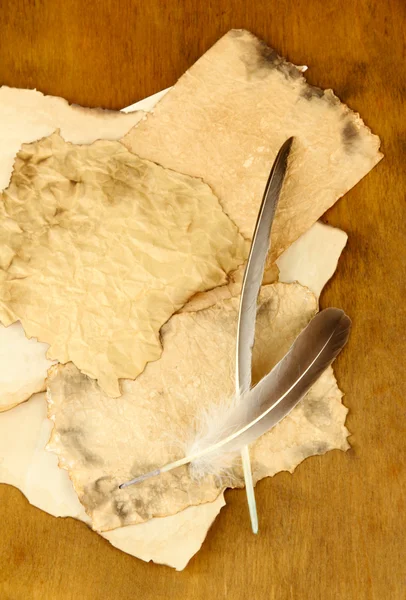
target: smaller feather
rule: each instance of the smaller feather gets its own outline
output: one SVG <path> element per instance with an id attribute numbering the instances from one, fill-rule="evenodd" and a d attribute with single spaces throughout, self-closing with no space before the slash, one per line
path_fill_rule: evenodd
<path id="1" fill-rule="evenodd" d="M 202 414 L 199 427 L 194 436 L 185 457 L 123 484 L 119 488 L 123 488 L 189 463 L 193 477 L 203 477 L 210 474 L 221 477 L 230 472 L 241 449 L 245 446 L 253 442 L 277 424 L 292 410 L 325 370 L 330 365 L 347 342 L 351 327 L 351 321 L 343 311 L 335 308 L 328 308 L 319 313 L 299 335 L 284 358 L 252 389 L 236 397 L 230 402 L 211 407 Z"/>

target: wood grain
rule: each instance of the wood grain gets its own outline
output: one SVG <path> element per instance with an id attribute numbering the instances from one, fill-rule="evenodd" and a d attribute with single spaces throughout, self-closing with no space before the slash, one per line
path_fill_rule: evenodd
<path id="1" fill-rule="evenodd" d="M 88 106 L 120 108 L 168 86 L 221 35 L 234 26 L 250 29 L 295 63 L 309 65 L 308 79 L 315 85 L 333 88 L 340 98 L 359 111 L 373 131 L 381 136 L 386 159 L 327 214 L 324 220 L 349 232 L 349 240 L 335 277 L 323 295 L 322 306 L 339 305 L 353 318 L 354 328 L 348 348 L 337 360 L 336 371 L 350 410 L 348 419 L 352 448 L 346 454 L 336 451 L 306 460 L 293 475 L 283 473 L 259 483 L 256 491 L 260 514 L 260 535 L 252 536 L 243 492 L 227 493 L 228 502 L 199 553 L 182 574 L 163 566 L 143 563 L 114 549 L 79 522 L 53 518 L 28 505 L 20 493 L 9 486 L 0 486 L 0 600 L 204 599 L 212 598 L 272 600 L 402 600 L 406 597 L 405 538 L 405 423 L 406 415 L 405 364 L 405 156 L 406 150 L 405 109 L 405 3 L 401 0 L 295 0 L 250 0 L 192 0 L 102 1 L 88 4 L 80 0 L 3 0 L 0 15 L 0 84 L 34 88 Z"/>

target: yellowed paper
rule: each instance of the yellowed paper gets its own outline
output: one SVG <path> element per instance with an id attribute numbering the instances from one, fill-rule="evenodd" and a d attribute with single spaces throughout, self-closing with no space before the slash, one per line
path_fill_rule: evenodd
<path id="1" fill-rule="evenodd" d="M 48 356 L 63 363 L 72 360 L 83 372 L 97 379 L 110 396 L 119 396 L 119 378 L 135 378 L 149 361 L 157 359 L 161 353 L 159 329 L 193 294 L 226 283 L 228 274 L 244 262 L 248 246 L 224 212 L 209 187 L 200 180 L 164 169 L 129 152 L 118 142 L 100 141 L 88 146 L 74 146 L 63 141 L 57 133 L 38 142 L 24 146 L 19 152 L 10 186 L 3 194 L 0 206 L 0 225 L 3 229 L 0 251 L 0 320 L 7 325 L 19 319 L 28 335 L 50 344 Z"/>
<path id="2" fill-rule="evenodd" d="M 46 417 L 46 395 L 38 394 L 25 404 L 9 412 L 0 415 L 0 482 L 12 484 L 19 488 L 33 505 L 55 516 L 70 516 L 91 523 L 78 499 L 66 470 L 58 468 L 55 454 L 44 451 L 53 425 Z M 116 547 L 139 558 L 169 565 L 182 570 L 202 543 L 211 523 L 224 503 L 224 497 L 221 493 L 215 502 L 190 507 L 172 516 L 154 519 L 145 523 L 116 529 L 102 534 Z M 307 255 L 308 243 L 306 234 L 292 246 L 298 247 L 304 237 L 303 252 L 297 251 L 301 257 L 301 271 L 298 275 L 299 282 L 305 283 L 311 289 L 319 285 L 319 273 L 328 274 L 334 269 L 337 259 L 333 250 L 336 234 L 333 228 L 323 229 L 329 238 L 320 237 L 315 224 L 316 232 L 311 234 L 311 239 L 324 244 L 313 254 L 313 242 L 311 256 Z M 278 463 L 292 470 L 298 459 L 294 445 L 291 449 L 286 448 L 279 454 Z M 280 277 L 287 277 L 293 267 L 292 258 L 284 262 L 289 268 L 285 274 L 282 266 Z M 35 356 L 35 346 L 43 346 L 38 342 L 30 340 Z M 326 269 L 325 256 L 330 257 L 330 267 Z M 313 430 L 310 434 L 313 439 L 317 433 Z M 23 332 L 18 323 L 13 328 L 19 327 L 22 336 Z M 336 404 L 336 412 L 342 405 Z M 19 352 L 18 343 L 14 351 Z M 20 380 L 16 373 L 16 384 Z M 333 418 L 343 418 L 335 414 Z M 289 453 L 288 459 L 283 457 Z M 323 252 L 325 246 L 328 252 Z"/>
<path id="3" fill-rule="evenodd" d="M 222 286 L 217 287 L 209 291 L 195 294 L 182 308 L 180 312 L 193 312 L 208 308 L 216 303 L 239 295 L 241 291 L 243 277 L 245 269 L 245 265 L 243 265 L 231 274 L 229 282 Z M 275 263 L 265 269 L 262 285 L 273 283 L 278 281 L 279 269 Z"/>
<path id="4" fill-rule="evenodd" d="M 333 275 L 342 251 L 346 244 L 348 237 L 344 231 L 324 224 L 318 221 L 286 250 L 282 254 L 275 263 L 269 266 L 264 275 L 263 285 L 278 281 L 287 283 L 298 282 L 306 286 L 318 297 L 326 283 Z M 192 312 L 210 307 L 217 302 L 234 297 L 240 294 L 245 266 L 243 265 L 232 274 L 229 283 L 206 292 L 196 294 L 192 299 L 187 302 L 180 312 Z"/>
<path id="5" fill-rule="evenodd" d="M 4 86 L 0 88 L 0 189 L 5 188 L 9 183 L 16 154 L 23 143 L 32 142 L 49 135 L 58 128 L 65 140 L 77 143 L 91 143 L 97 139 L 118 139 L 145 115 L 141 110 L 128 115 L 117 112 L 98 109 L 89 109 L 71 105 L 64 99 L 50 96 L 44 96 L 40 91 L 11 88 Z M 44 390 L 46 370 L 53 363 L 44 357 L 48 346 L 33 339 L 27 340 L 20 322 L 6 328 L 0 324 L 0 411 L 9 409 L 26 400 L 34 393 Z"/>
<path id="6" fill-rule="evenodd" d="M 35 395 L 26 403 L 0 415 L 0 483 L 7 483 L 16 487 L 24 494 L 31 504 L 55 516 L 69 516 L 90 522 L 73 489 L 67 473 L 58 468 L 58 461 L 56 456 L 44 450 L 49 439 L 52 427 L 51 423 L 47 418 L 45 393 Z"/>
<path id="7" fill-rule="evenodd" d="M 11 411 L 0 415 L 0 482 L 16 486 L 22 491 L 31 504 L 57 517 L 74 517 L 90 525 L 90 520 L 79 501 L 66 471 L 57 467 L 58 458 L 53 454 L 44 450 L 53 426 L 46 416 L 47 412 L 45 394 L 36 394 L 27 402 Z M 144 524 L 125 527 L 102 534 L 114 547 L 145 561 L 152 561 L 165 564 L 180 570 L 184 568 L 192 556 L 199 550 L 209 528 L 225 503 L 222 493 L 215 502 L 197 506 L 192 506 L 178 514 L 161 519 L 153 519 Z"/>
<path id="8" fill-rule="evenodd" d="M 145 115 L 141 110 L 127 114 L 99 108 L 86 108 L 71 104 L 62 98 L 47 96 L 36 90 L 26 90 L 2 86 L 0 90 L 0 189 L 4 189 L 9 183 L 15 157 L 22 144 L 33 142 L 49 135 L 59 128 L 64 140 L 78 144 L 89 144 L 99 139 L 108 140 L 116 140 L 121 137 Z"/>
<path id="9" fill-rule="evenodd" d="M 16 323 L 7 328 L 0 326 L 0 348 L 4 348 L 4 357 L 0 364 L 0 410 L 10 408 L 19 402 L 27 400 L 33 393 L 45 389 L 45 375 L 52 362 L 46 359 L 45 354 L 48 346 L 33 339 L 27 341 L 21 323 Z M 347 240 L 345 232 L 318 222 L 285 251 L 276 262 L 280 270 L 279 281 L 286 282 L 298 281 L 307 286 L 318 297 L 324 285 L 332 275 L 336 267 L 339 256 Z M 207 292 L 197 293 L 179 312 L 192 312 L 209 307 L 218 302 L 240 294 L 244 265 L 233 274 L 230 282 Z M 273 273 L 268 271 L 268 284 L 278 279 L 278 270 L 275 264 Z"/>
<path id="10" fill-rule="evenodd" d="M 271 262 L 315 222 L 339 198 L 365 176 L 382 157 L 379 151 L 379 138 L 371 133 L 357 114 L 341 103 L 331 90 L 324 91 L 307 84 L 300 69 L 282 59 L 249 31 L 232 30 L 223 37 L 190 68 L 155 107 L 154 112 L 138 124 L 124 137 L 123 144 L 141 156 L 178 171 L 203 178 L 214 190 L 226 212 L 237 225 L 242 234 L 248 238 L 252 235 L 260 203 L 272 163 L 282 143 L 290 136 L 296 136 L 291 163 L 279 204 L 272 232 Z"/>
<path id="11" fill-rule="evenodd" d="M 123 527 L 100 534 L 114 546 L 123 551 L 145 561 L 152 561 L 173 567 L 177 570 L 183 570 L 194 554 L 199 551 L 210 527 L 220 512 L 221 508 L 225 505 L 224 494 L 220 494 L 217 499 L 213 502 L 197 506 L 191 506 L 179 513 L 163 518 L 152 519 L 142 524 Z"/>
<path id="12" fill-rule="evenodd" d="M 279 269 L 279 281 L 289 283 L 297 281 L 306 286 L 318 297 L 327 281 L 331 278 L 336 269 L 339 258 L 346 244 L 348 237 L 344 231 L 324 224 L 318 221 L 285 251 L 276 262 Z"/>
<path id="13" fill-rule="evenodd" d="M 162 330 L 164 349 L 160 360 L 147 366 L 144 372 L 134 381 L 123 381 L 123 397 L 110 400 L 93 379 L 83 376 L 73 364 L 52 367 L 49 379 L 49 415 L 56 424 L 48 447 L 58 454 L 60 466 L 68 470 L 80 500 L 91 518 L 94 529 L 102 531 L 147 520 L 153 517 L 174 514 L 193 504 L 213 501 L 221 491 L 221 485 L 209 477 L 203 483 L 192 481 L 187 466 L 122 490 L 117 489 L 120 483 L 183 456 L 193 430 L 194 416 L 206 405 L 232 397 L 234 389 L 235 336 L 239 298 L 232 298 L 205 310 L 175 315 Z M 347 448 L 347 431 L 344 425 L 347 410 L 341 404 L 341 394 L 337 387 L 331 369 L 288 417 L 253 448 L 253 466 L 255 479 L 282 469 L 292 469 L 307 456 L 323 452 L 333 447 Z M 255 381 L 263 376 L 280 360 L 296 337 L 317 311 L 317 300 L 309 290 L 297 284 L 278 284 L 263 287 L 261 292 L 253 366 Z M 273 448 L 281 451 L 282 458 L 274 456 Z M 284 460 L 284 448 L 293 460 Z M 270 439 L 269 452 L 267 444 L 268 435 Z"/>
<path id="14" fill-rule="evenodd" d="M 28 340 L 25 335 L 20 323 L 15 323 L 7 327 L 0 326 L 0 412 L 7 410 L 26 400 L 33 394 L 45 390 L 45 379 L 48 368 L 54 363 L 46 358 L 47 344 L 41 343 L 34 339 Z"/>
<path id="15" fill-rule="evenodd" d="M 4 189 L 9 183 L 15 157 L 22 144 L 32 142 L 48 136 L 58 129 L 65 140 L 79 144 L 87 144 L 99 139 L 117 140 L 121 137 L 145 115 L 141 110 L 127 114 L 110 110 L 84 108 L 77 105 L 71 105 L 64 99 L 59 97 L 47 96 L 36 90 L 20 89 L 3 86 L 0 90 L 0 189 Z"/>

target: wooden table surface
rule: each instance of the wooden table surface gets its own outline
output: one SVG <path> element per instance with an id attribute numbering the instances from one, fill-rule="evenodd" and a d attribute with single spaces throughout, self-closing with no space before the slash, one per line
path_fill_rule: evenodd
<path id="1" fill-rule="evenodd" d="M 146 564 L 119 551 L 75 520 L 54 518 L 30 506 L 20 492 L 8 486 L 0 486 L 0 600 L 228 599 L 233 600 L 402 600 L 406 598 L 405 495 L 405 430 L 406 408 L 405 371 L 405 177 L 406 137 L 404 99 L 406 92 L 405 52 L 406 10 L 405 0 L 249 0 L 143 0 L 85 2 L 81 0 L 2 0 L 0 14 L 0 84 L 38 89 L 83 105 L 119 109 L 170 85 L 229 28 L 242 26 L 254 32 L 295 63 L 309 65 L 308 81 L 324 88 L 330 87 L 380 135 L 385 159 L 326 215 L 324 220 L 347 231 L 350 237 L 335 275 L 322 296 L 322 306 L 339 305 L 352 317 L 354 326 L 349 346 L 336 362 L 336 373 L 350 411 L 347 422 L 352 449 L 306 460 L 293 475 L 282 473 L 260 482 L 257 489 L 261 534 L 251 535 L 244 491 L 227 492 L 227 502 L 201 549 L 182 574 L 157 564 Z"/>

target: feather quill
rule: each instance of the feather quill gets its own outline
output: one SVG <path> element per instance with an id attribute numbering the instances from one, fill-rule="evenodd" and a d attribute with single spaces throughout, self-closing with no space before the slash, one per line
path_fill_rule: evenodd
<path id="1" fill-rule="evenodd" d="M 236 398 L 244 394 L 251 388 L 252 366 L 252 352 L 255 336 L 255 327 L 257 308 L 257 301 L 263 277 L 266 259 L 270 246 L 270 235 L 273 221 L 287 167 L 287 163 L 292 144 L 294 138 L 289 138 L 282 146 L 278 153 L 271 170 L 265 189 L 253 234 L 251 246 L 243 278 L 238 318 L 236 348 Z M 253 532 L 258 533 L 258 521 L 254 488 L 252 477 L 250 458 L 248 445 L 241 448 L 241 456 L 245 486 L 251 522 Z"/>
<path id="2" fill-rule="evenodd" d="M 119 488 L 123 488 L 189 463 L 194 471 L 203 474 L 220 474 L 232 466 L 234 460 L 243 447 L 253 442 L 277 424 L 292 410 L 325 370 L 330 365 L 347 342 L 351 327 L 351 320 L 341 309 L 329 308 L 320 312 L 299 335 L 288 352 L 276 366 L 253 388 L 234 398 L 228 406 L 221 405 L 212 407 L 205 415 L 205 426 L 194 436 L 194 441 L 185 457 L 123 484 Z"/>

